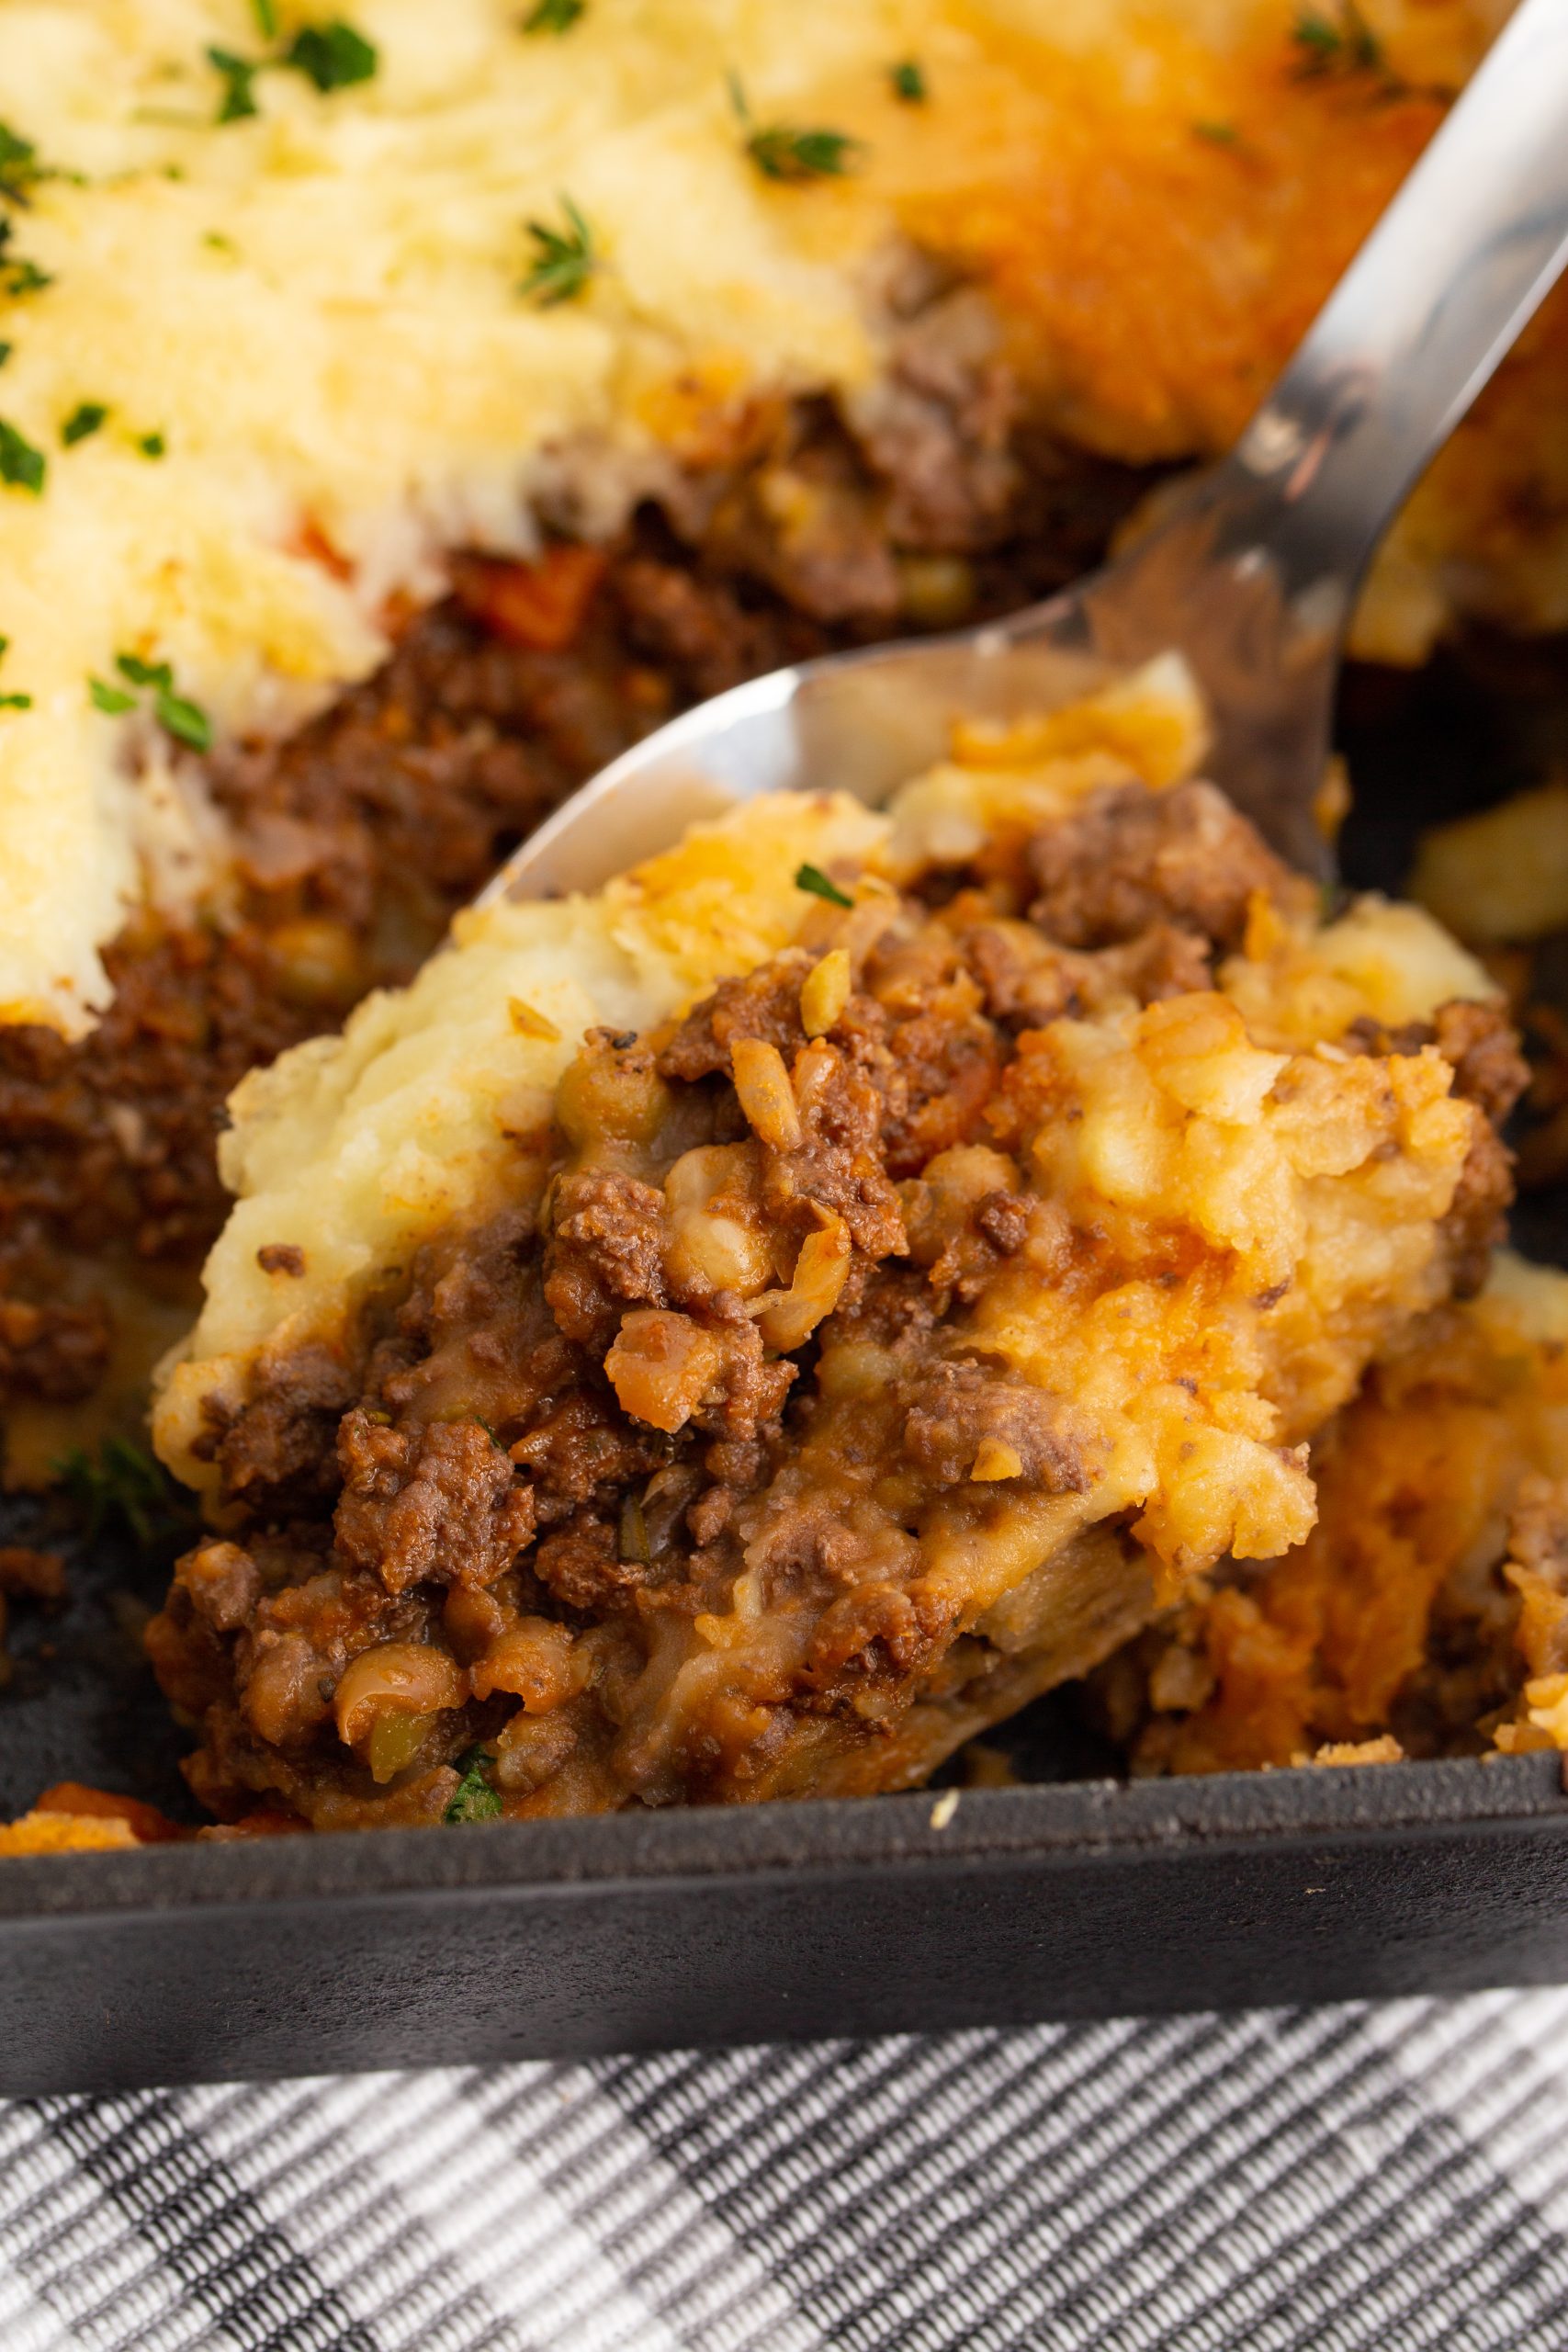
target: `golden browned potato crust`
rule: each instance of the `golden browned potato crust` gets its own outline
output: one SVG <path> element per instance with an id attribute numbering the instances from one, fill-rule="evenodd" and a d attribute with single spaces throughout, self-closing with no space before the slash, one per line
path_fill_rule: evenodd
<path id="1" fill-rule="evenodd" d="M 1487 1291 L 1472 1305 L 1439 1309 L 1370 1375 L 1362 1392 L 1313 1451 L 1320 1516 L 1307 1541 L 1277 1562 L 1199 1583 L 1179 1607 L 1105 1666 L 1095 1679 L 1096 1705 L 1141 1772 L 1206 1772 L 1304 1761 L 1365 1761 L 1568 1745 L 1568 1279 L 1504 1258 Z"/>

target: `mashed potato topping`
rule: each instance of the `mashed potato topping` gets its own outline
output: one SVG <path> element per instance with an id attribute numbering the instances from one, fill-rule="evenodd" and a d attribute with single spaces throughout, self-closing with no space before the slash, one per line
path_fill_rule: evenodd
<path id="1" fill-rule="evenodd" d="M 206 1496 L 214 1534 L 185 1561 L 150 1642 L 170 1696 L 206 1725 L 196 1782 L 220 1813 L 265 1794 L 320 1825 L 424 1817 L 460 1800 L 524 1812 L 904 1785 L 973 1730 L 1100 1657 L 1221 1557 L 1271 1558 L 1308 1535 L 1315 1510 L 1304 1444 L 1415 1318 L 1476 1277 L 1507 1182 L 1488 1116 L 1506 1095 L 1512 1051 L 1483 975 L 1426 916 L 1364 899 L 1334 922 L 1213 788 L 1187 773 L 1202 742 L 1184 672 L 1167 662 L 1100 702 L 1002 734 L 959 729 L 952 761 L 878 815 L 833 799 L 764 798 L 583 901 L 481 910 L 418 981 L 241 1088 L 227 1165 L 243 1196 L 208 1268 L 208 1306 L 155 1417 L 163 1458 Z"/>
<path id="2" fill-rule="evenodd" d="M 143 884 L 189 892 L 223 855 L 193 756 L 204 740 L 281 732 L 380 662 L 401 618 L 438 592 L 454 546 L 526 553 L 544 516 L 594 538 L 647 492 L 678 503 L 741 458 L 781 401 L 824 391 L 917 482 L 923 405 L 942 374 L 1000 355 L 1050 429 L 1119 459 L 1181 458 L 1224 444 L 1264 385 L 1481 48 L 1493 11 L 1458 0 L 1373 11 L 1383 41 L 1375 71 L 1304 74 L 1291 9 L 1271 0 L 1212 0 L 1201 9 L 1088 0 L 867 0 L 852 9 L 788 9 L 774 0 L 593 0 L 558 31 L 510 0 L 362 0 L 346 26 L 281 0 L 267 33 L 241 0 L 4 0 L 0 7 L 0 1014 L 80 1030 L 107 1000 L 100 952 Z M 1496 433 L 1482 423 L 1393 556 L 1374 638 L 1408 656 L 1428 642 L 1457 596 L 1534 626 L 1563 613 L 1556 546 L 1517 518 L 1549 512 L 1557 401 L 1549 333 Z M 894 262 L 915 247 L 986 290 L 988 311 L 899 376 Z M 802 178 L 749 137 L 795 129 L 835 130 L 844 171 Z M 570 240 L 585 223 L 592 267 L 526 288 L 547 248 L 527 224 Z M 773 526 L 788 534 L 812 493 L 779 476 Z"/>

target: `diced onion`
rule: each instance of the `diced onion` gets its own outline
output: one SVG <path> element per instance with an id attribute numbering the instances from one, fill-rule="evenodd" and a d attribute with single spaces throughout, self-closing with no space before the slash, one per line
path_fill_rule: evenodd
<path id="1" fill-rule="evenodd" d="M 800 1346 L 837 1304 L 847 1279 L 852 1253 L 852 1239 L 845 1220 L 829 1212 L 818 1210 L 825 1223 L 802 1244 L 789 1290 L 770 1292 L 752 1305 L 765 1343 L 783 1353 Z"/>
<path id="2" fill-rule="evenodd" d="M 734 1081 L 741 1110 L 761 1143 L 778 1150 L 797 1149 L 803 1138 L 799 1113 L 785 1064 L 777 1047 L 762 1039 L 736 1038 L 731 1048 Z"/>

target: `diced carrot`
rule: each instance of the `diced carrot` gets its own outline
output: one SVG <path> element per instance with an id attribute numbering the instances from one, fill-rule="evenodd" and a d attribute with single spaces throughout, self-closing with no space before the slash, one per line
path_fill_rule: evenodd
<path id="1" fill-rule="evenodd" d="M 37 1798 L 33 1811 L 125 1820 L 140 1843 L 182 1841 L 193 1834 L 148 1803 L 66 1780 L 47 1789 Z"/>
<path id="2" fill-rule="evenodd" d="M 196 1834 L 202 1841 L 227 1842 L 273 1836 L 305 1834 L 310 1826 L 297 1815 L 263 1806 L 231 1823 L 206 1826 Z"/>
<path id="3" fill-rule="evenodd" d="M 333 545 L 313 517 L 307 517 L 297 536 L 296 545 L 299 552 L 318 564 L 336 579 L 344 582 L 352 576 L 353 565 Z"/>
<path id="4" fill-rule="evenodd" d="M 536 563 L 525 563 L 472 556 L 461 557 L 454 567 L 453 585 L 459 601 L 477 618 L 508 641 L 536 650 L 561 650 L 576 639 L 607 563 L 603 552 L 581 545 L 563 543 L 549 547 Z"/>

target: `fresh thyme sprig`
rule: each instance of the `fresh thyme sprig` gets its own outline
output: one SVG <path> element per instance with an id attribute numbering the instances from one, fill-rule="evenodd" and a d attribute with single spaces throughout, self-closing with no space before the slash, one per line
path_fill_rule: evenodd
<path id="1" fill-rule="evenodd" d="M 763 177 L 795 186 L 821 177 L 841 176 L 851 169 L 862 152 L 862 142 L 849 134 L 821 127 L 801 127 L 782 123 L 759 125 L 752 116 L 739 77 L 731 72 L 728 83 L 732 104 L 743 131 L 745 151 Z"/>
<path id="2" fill-rule="evenodd" d="M 592 229 L 569 196 L 562 195 L 559 200 L 569 226 L 564 232 L 534 220 L 525 224 L 537 251 L 518 289 L 539 308 L 553 307 L 581 296 L 598 266 Z"/>

